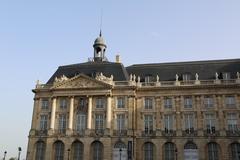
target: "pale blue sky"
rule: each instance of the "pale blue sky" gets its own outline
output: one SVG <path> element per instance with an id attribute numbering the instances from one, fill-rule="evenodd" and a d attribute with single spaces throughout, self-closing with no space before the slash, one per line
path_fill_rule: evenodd
<path id="1" fill-rule="evenodd" d="M 94 39 L 99 35 L 100 17 L 101 9 L 103 9 L 103 34 L 108 46 L 106 55 L 110 61 L 114 61 L 115 54 L 119 53 L 125 66 L 135 63 L 143 63 L 198 60 L 236 58 L 240 58 L 240 0 L 234 0 L 132 0 L 110 1 L 104 0 L 88 1 L 70 0 L 66 1 L 60 0 L 43 0 L 39 1 L 27 0 L 0 0 L 0 70 L 1 76 L 0 80 L 1 98 L 0 127 L 0 159 L 4 151 L 8 150 L 8 156 L 17 156 L 17 147 L 21 146 L 25 155 L 27 143 L 27 138 L 31 123 L 33 100 L 33 94 L 31 90 L 34 86 L 37 79 L 45 83 L 60 65 L 85 62 L 88 57 L 93 57 L 93 50 L 92 46 Z"/>

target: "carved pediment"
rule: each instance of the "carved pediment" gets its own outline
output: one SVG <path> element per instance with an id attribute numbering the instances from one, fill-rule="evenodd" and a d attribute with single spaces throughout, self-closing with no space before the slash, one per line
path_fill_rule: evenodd
<path id="1" fill-rule="evenodd" d="M 109 88 L 112 86 L 108 84 L 103 82 L 89 77 L 82 74 L 81 74 L 79 75 L 78 75 L 74 77 L 61 82 L 55 82 L 53 88 L 55 89 L 59 89 L 76 88 Z"/>

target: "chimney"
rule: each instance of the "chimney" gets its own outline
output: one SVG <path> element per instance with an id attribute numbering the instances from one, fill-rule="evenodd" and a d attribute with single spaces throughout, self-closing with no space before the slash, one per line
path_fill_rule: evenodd
<path id="1" fill-rule="evenodd" d="M 121 63 L 120 59 L 120 55 L 118 53 L 116 56 L 116 63 Z"/>

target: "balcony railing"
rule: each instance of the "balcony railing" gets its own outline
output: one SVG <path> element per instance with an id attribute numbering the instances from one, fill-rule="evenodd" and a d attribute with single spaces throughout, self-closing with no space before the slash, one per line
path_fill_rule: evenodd
<path id="1" fill-rule="evenodd" d="M 113 135 L 116 136 L 127 136 L 127 130 L 113 130 Z"/>
<path id="2" fill-rule="evenodd" d="M 146 87 L 152 87 L 156 86 L 161 87 L 186 86 L 191 86 L 208 85 L 225 85 L 240 84 L 240 79 L 219 80 L 212 79 L 214 80 L 198 80 L 180 81 L 168 81 L 150 82 L 144 82 L 126 81 L 114 81 L 112 84 L 112 85 L 121 87 L 126 86 L 136 86 L 145 88 Z M 54 86 L 51 84 L 37 84 L 36 87 L 36 89 L 49 89 Z"/>
<path id="3" fill-rule="evenodd" d="M 162 135 L 165 136 L 169 137 L 176 136 L 176 131 L 175 130 L 171 130 L 165 129 L 166 130 L 162 131 Z"/>
<path id="4" fill-rule="evenodd" d="M 156 131 L 152 130 L 144 130 L 146 131 L 142 131 L 142 135 L 143 137 L 156 136 Z"/>
<path id="5" fill-rule="evenodd" d="M 210 136 L 211 137 L 220 136 L 220 132 L 214 129 L 215 130 L 211 129 L 206 129 L 208 130 L 204 130 L 204 136 Z"/>
<path id="6" fill-rule="evenodd" d="M 84 136 L 85 134 L 85 130 L 74 130 L 73 133 L 73 135 L 78 136 Z"/>
<path id="7" fill-rule="evenodd" d="M 187 129 L 182 132 L 182 135 L 185 136 L 191 136 L 189 137 L 197 136 L 197 132 L 198 131 L 194 130 L 194 128 L 189 128 L 191 129 Z"/>
<path id="8" fill-rule="evenodd" d="M 227 136 L 240 136 L 240 130 L 227 130 L 226 132 Z"/>
<path id="9" fill-rule="evenodd" d="M 48 132 L 47 128 L 46 130 L 36 130 L 35 133 L 36 136 L 47 136 Z"/>

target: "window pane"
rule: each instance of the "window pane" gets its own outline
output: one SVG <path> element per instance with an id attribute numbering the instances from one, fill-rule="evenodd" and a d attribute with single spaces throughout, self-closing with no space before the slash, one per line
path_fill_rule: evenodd
<path id="1" fill-rule="evenodd" d="M 98 131 L 103 131 L 104 125 L 104 115 L 102 114 L 96 114 L 95 117 L 95 129 Z"/>
<path id="2" fill-rule="evenodd" d="M 204 106 L 207 107 L 213 107 L 214 104 L 213 99 L 212 97 L 205 97 L 204 100 Z"/>
<path id="3" fill-rule="evenodd" d="M 144 144 L 144 160 L 153 160 L 153 144 L 149 142 L 148 142 Z"/>
<path id="4" fill-rule="evenodd" d="M 83 144 L 80 142 L 74 142 L 73 147 L 73 160 L 83 160 Z"/>
<path id="5" fill-rule="evenodd" d="M 147 109 L 152 109 L 153 107 L 153 99 L 151 98 L 145 98 L 144 104 L 144 108 Z"/>
<path id="6" fill-rule="evenodd" d="M 208 146 L 208 159 L 211 160 L 219 160 L 218 155 L 218 145 L 217 144 L 212 142 L 213 143 L 209 143 Z"/>
<path id="7" fill-rule="evenodd" d="M 39 160 L 44 160 L 45 152 L 45 143 L 43 142 L 37 142 L 36 147 L 36 158 L 34 159 Z"/>
<path id="8" fill-rule="evenodd" d="M 185 97 L 184 100 L 184 107 L 187 108 L 192 108 L 192 98 L 190 97 Z"/>
<path id="9" fill-rule="evenodd" d="M 48 122 L 48 115 L 41 115 L 40 118 L 40 130 L 47 130 L 48 128 L 47 124 Z"/>
<path id="10" fill-rule="evenodd" d="M 104 108 L 105 102 L 103 98 L 97 98 L 96 101 L 96 108 Z"/>
<path id="11" fill-rule="evenodd" d="M 153 116 L 151 115 L 145 115 L 144 118 L 144 129 L 145 133 L 150 134 L 153 132 Z"/>
<path id="12" fill-rule="evenodd" d="M 232 144 L 231 145 L 231 153 L 230 153 L 231 155 L 231 159 L 234 160 L 239 160 L 240 158 L 240 144 L 238 143 L 234 143 Z"/>
<path id="13" fill-rule="evenodd" d="M 61 100 L 60 98 L 60 109 L 66 109 L 67 107 L 67 100 L 62 98 Z"/>
<path id="14" fill-rule="evenodd" d="M 77 131 L 82 131 L 86 129 L 86 115 L 84 113 L 80 113 L 78 114 L 77 115 L 77 120 L 76 127 Z"/>
<path id="15" fill-rule="evenodd" d="M 55 160 L 64 160 L 64 144 L 61 142 L 56 142 L 55 145 Z"/>
<path id="16" fill-rule="evenodd" d="M 117 117 L 117 130 L 120 131 L 125 130 L 125 115 L 123 114 L 118 114 Z"/>
<path id="17" fill-rule="evenodd" d="M 164 160 L 176 160 L 174 159 L 175 157 L 175 148 L 174 144 L 169 142 L 169 143 L 164 144 Z"/>
<path id="18" fill-rule="evenodd" d="M 233 96 L 226 96 L 225 99 L 225 103 L 227 107 L 235 107 L 235 102 L 236 104 L 235 100 L 235 97 Z"/>
<path id="19" fill-rule="evenodd" d="M 67 124 L 66 119 L 66 115 L 64 114 L 60 114 L 59 117 L 59 132 L 61 133 L 65 133 L 66 129 L 66 122 Z"/>
<path id="20" fill-rule="evenodd" d="M 164 107 L 167 108 L 172 108 L 172 98 L 165 98 L 164 101 Z"/>
<path id="21" fill-rule="evenodd" d="M 48 109 L 49 107 L 49 103 L 48 99 L 42 99 L 42 101 L 41 108 L 44 109 Z"/>
<path id="22" fill-rule="evenodd" d="M 93 160 L 102 160 L 103 158 L 103 145 L 99 142 L 94 142 L 92 145 L 93 156 Z"/>
<path id="23" fill-rule="evenodd" d="M 125 108 L 125 98 L 123 97 L 118 97 L 117 100 L 117 108 Z"/>

